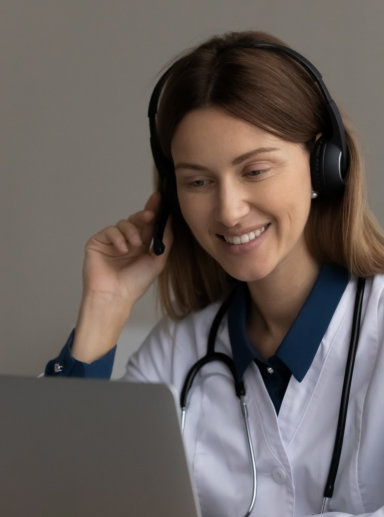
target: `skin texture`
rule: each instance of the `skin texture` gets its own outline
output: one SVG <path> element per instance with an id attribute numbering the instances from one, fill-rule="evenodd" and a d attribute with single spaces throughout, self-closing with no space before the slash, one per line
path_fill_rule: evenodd
<path id="1" fill-rule="evenodd" d="M 75 338 L 72 350 L 73 357 L 83 362 L 90 363 L 104 355 L 115 345 L 135 303 L 146 291 L 164 268 L 172 243 L 172 236 L 168 222 L 164 236 L 166 251 L 160 258 L 153 254 L 151 247 L 155 216 L 160 203 L 160 195 L 154 192 L 149 198 L 144 209 L 100 231 L 89 239 L 86 245 L 83 269 L 83 293 L 77 320 Z"/>
<path id="2" fill-rule="evenodd" d="M 304 237 L 304 230 L 311 207 L 311 185 L 308 153 L 304 146 L 286 141 L 215 108 L 208 108 L 189 112 L 180 123 L 173 138 L 171 148 L 175 165 L 178 197 L 182 214 L 200 245 L 232 276 L 248 283 L 251 299 L 251 304 L 248 319 L 248 334 L 255 347 L 266 357 L 274 353 L 307 297 L 317 275 L 319 266 L 310 255 Z M 155 216 L 161 200 L 158 194 L 153 194 L 142 210 L 102 230 L 90 238 L 86 246 L 83 273 L 83 291 L 72 352 L 76 359 L 89 363 L 105 354 L 117 341 L 133 306 L 164 268 L 173 241 L 169 221 L 165 233 L 166 253 L 157 258 L 151 247 Z M 247 239 L 251 240 L 245 244 L 227 243 L 223 237 Z"/>
<path id="3" fill-rule="evenodd" d="M 270 356 L 277 347 L 311 289 L 319 267 L 309 253 L 304 237 L 304 230 L 311 207 L 311 184 L 308 152 L 303 145 L 286 141 L 215 108 L 206 108 L 191 112 L 180 122 L 172 142 L 172 154 L 175 165 L 178 195 L 182 214 L 198 242 L 231 276 L 248 283 L 252 299 L 252 315 L 249 333 L 258 337 L 255 341 L 272 344 L 266 346 L 266 354 Z M 262 230 L 261 235 L 245 244 L 233 244 L 225 242 L 223 236 L 231 237 L 244 235 Z"/>

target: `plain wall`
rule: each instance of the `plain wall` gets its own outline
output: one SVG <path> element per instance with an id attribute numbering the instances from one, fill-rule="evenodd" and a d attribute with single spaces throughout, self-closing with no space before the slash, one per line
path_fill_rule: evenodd
<path id="1" fill-rule="evenodd" d="M 152 162 L 149 149 L 146 110 L 151 90 L 160 71 L 185 48 L 193 46 L 214 33 L 245 29 L 259 29 L 272 32 L 312 60 L 322 73 L 326 83 L 336 101 L 349 115 L 360 137 L 366 158 L 370 202 L 380 222 L 384 224 L 381 122 L 384 118 L 382 95 L 384 88 L 384 2 L 380 0 L 150 0 L 0 0 L 0 78 L 1 248 L 1 322 L 0 372 L 16 374 L 36 374 L 59 351 L 75 321 L 81 293 L 81 268 L 84 243 L 96 231 L 141 208 L 152 189 Z M 119 342 L 115 375 L 122 373 L 126 358 L 157 319 L 152 291 L 141 300 Z"/>

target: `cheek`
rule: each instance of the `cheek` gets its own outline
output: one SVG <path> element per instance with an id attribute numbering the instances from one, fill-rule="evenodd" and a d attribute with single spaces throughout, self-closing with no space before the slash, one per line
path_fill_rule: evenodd
<path id="1" fill-rule="evenodd" d="M 201 226 L 202 211 L 196 209 L 196 204 L 189 196 L 182 195 L 178 195 L 180 210 L 184 219 L 186 223 L 192 231 L 195 234 L 195 229 Z"/>
<path id="2" fill-rule="evenodd" d="M 185 221 L 188 225 L 189 227 L 190 214 L 194 212 L 191 211 L 190 203 L 188 203 L 188 199 L 184 198 L 186 197 L 179 193 L 178 194 L 178 201 L 180 209 L 180 210 Z"/>
<path id="3" fill-rule="evenodd" d="M 311 207 L 311 186 L 310 182 L 303 181 L 302 185 L 297 188 L 292 197 L 290 205 L 287 210 L 289 214 L 290 220 L 291 225 L 295 228 L 297 232 L 302 232 L 305 226 L 308 219 Z"/>
<path id="4" fill-rule="evenodd" d="M 282 222 L 284 221 L 297 231 L 301 231 L 305 225 L 308 218 L 311 206 L 311 182 L 309 169 L 305 167 L 294 174 L 281 183 L 278 190 L 265 195 L 264 200 L 264 206 L 274 207 L 271 211 L 275 214 L 276 218 Z"/>
<path id="5" fill-rule="evenodd" d="M 197 202 L 196 199 L 192 199 L 188 196 L 179 196 L 179 203 L 180 209 L 184 220 L 194 236 L 197 242 L 207 251 L 209 238 L 209 234 L 208 229 L 210 225 L 211 215 L 208 206 L 201 201 Z"/>

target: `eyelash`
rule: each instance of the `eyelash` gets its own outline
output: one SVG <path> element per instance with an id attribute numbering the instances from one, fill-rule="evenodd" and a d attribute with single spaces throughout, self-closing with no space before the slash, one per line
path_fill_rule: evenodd
<path id="1" fill-rule="evenodd" d="M 254 177 L 259 176 L 264 173 L 268 172 L 269 169 L 254 169 L 247 172 L 246 171 L 246 175 Z"/>
<path id="2" fill-rule="evenodd" d="M 209 180 L 199 179 L 198 180 L 194 180 L 189 183 L 189 187 L 190 186 L 197 188 L 202 187 L 207 185 L 208 181 Z"/>
<path id="3" fill-rule="evenodd" d="M 194 190 L 200 190 L 205 188 L 209 186 L 209 184 L 213 182 L 212 181 L 208 179 L 196 179 L 192 180 L 186 180 L 183 184 L 186 188 Z"/>
<path id="4" fill-rule="evenodd" d="M 186 179 L 185 186 L 188 188 L 195 190 L 201 190 L 208 187 L 214 182 L 212 179 L 203 178 L 201 179 L 194 179 L 190 181 Z M 256 179 L 269 171 L 269 167 L 264 169 L 252 169 L 243 173 L 244 176 Z"/>

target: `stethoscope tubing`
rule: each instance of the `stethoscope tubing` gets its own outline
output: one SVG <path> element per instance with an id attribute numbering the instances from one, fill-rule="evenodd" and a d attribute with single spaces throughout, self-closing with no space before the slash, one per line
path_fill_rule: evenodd
<path id="1" fill-rule="evenodd" d="M 351 337 L 346 366 L 341 396 L 338 420 L 333 451 L 327 480 L 325 486 L 321 513 L 325 513 L 326 506 L 329 500 L 333 495 L 337 473 L 339 465 L 344 438 L 349 399 L 351 385 L 360 332 L 363 299 L 366 279 L 359 276 L 357 283 L 357 288 L 354 307 L 352 324 Z"/>
<path id="2" fill-rule="evenodd" d="M 190 392 L 195 378 L 198 373 L 206 364 L 216 361 L 223 363 L 230 371 L 233 377 L 236 394 L 240 401 L 241 411 L 245 429 L 251 464 L 253 484 L 251 501 L 245 517 L 250 515 L 255 505 L 257 488 L 257 478 L 256 465 L 249 423 L 248 409 L 245 399 L 246 392 L 243 380 L 237 378 L 234 362 L 232 358 L 225 354 L 214 350 L 218 330 L 221 322 L 232 300 L 233 292 L 221 305 L 212 323 L 208 338 L 206 355 L 199 359 L 188 371 L 180 394 L 181 418 L 181 427 L 184 432 L 188 396 Z M 338 419 L 332 456 L 328 475 L 323 495 L 321 514 L 325 513 L 328 502 L 333 495 L 343 444 L 351 384 L 353 375 L 360 331 L 363 299 L 366 279 L 359 276 L 357 280 L 357 286 L 354 306 L 351 336 L 341 395 Z"/>
<path id="3" fill-rule="evenodd" d="M 249 423 L 248 408 L 245 399 L 245 395 L 240 395 L 240 401 L 241 409 L 247 437 L 247 441 L 251 462 L 252 474 L 253 480 L 252 495 L 250 504 L 245 517 L 248 517 L 251 513 L 255 504 L 256 499 L 257 487 L 257 476 L 256 465 L 253 446 L 250 430 Z"/>

